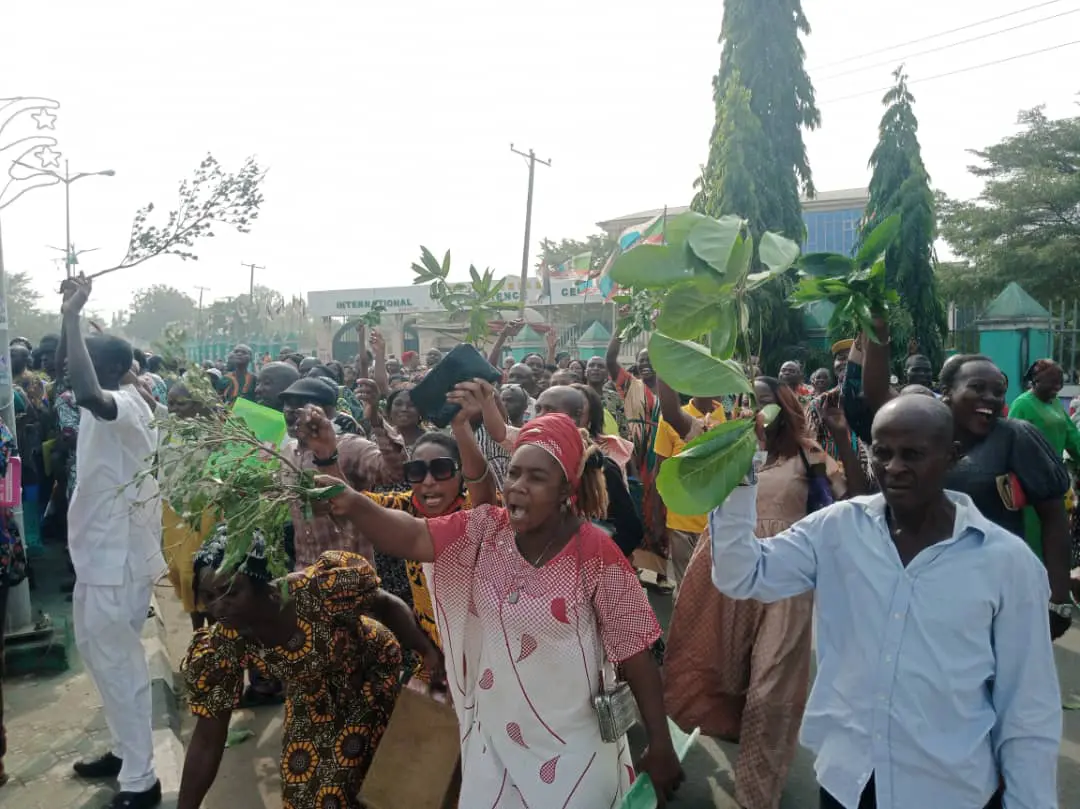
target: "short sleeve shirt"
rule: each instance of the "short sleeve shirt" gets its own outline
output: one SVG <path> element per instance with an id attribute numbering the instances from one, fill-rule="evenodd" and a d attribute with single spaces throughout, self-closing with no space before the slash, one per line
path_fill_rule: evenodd
<path id="1" fill-rule="evenodd" d="M 945 479 L 946 488 L 966 494 L 971 497 L 979 511 L 990 521 L 1021 537 L 1025 536 L 1023 511 L 1012 511 L 1006 508 L 999 493 L 997 478 L 1010 474 L 1016 475 L 1029 505 L 1064 497 L 1069 487 L 1069 479 L 1064 465 L 1038 430 L 1027 422 L 998 419 L 991 433 L 981 442 L 970 449 L 957 463 Z"/>

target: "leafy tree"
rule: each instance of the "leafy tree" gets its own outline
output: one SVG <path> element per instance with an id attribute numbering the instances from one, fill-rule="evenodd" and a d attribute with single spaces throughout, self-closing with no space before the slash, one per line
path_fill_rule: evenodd
<path id="1" fill-rule="evenodd" d="M 872 233 L 884 222 L 896 214 L 900 215 L 899 236 L 893 239 L 885 255 L 885 285 L 899 294 L 901 305 L 909 317 L 897 322 L 910 324 L 903 332 L 894 334 L 893 348 L 898 360 L 906 355 L 910 337 L 918 344 L 919 351 L 929 357 L 935 368 L 943 361 L 944 336 L 947 332 L 947 314 L 938 293 L 935 272 L 934 241 L 936 237 L 935 200 L 921 155 L 921 148 L 918 138 L 918 122 L 913 109 L 914 98 L 908 88 L 906 75 L 901 67 L 894 72 L 895 85 L 882 97 L 885 110 L 879 126 L 879 139 L 869 161 L 872 177 L 869 186 L 869 201 L 860 234 L 860 244 L 865 244 Z"/>
<path id="2" fill-rule="evenodd" d="M 202 161 L 191 179 L 180 182 L 178 207 L 170 212 L 164 225 L 149 224 L 149 220 L 156 207 L 150 203 L 137 211 L 133 221 L 127 253 L 120 263 L 90 276 L 95 277 L 118 270 L 133 267 L 158 256 L 172 254 L 184 260 L 198 260 L 193 248 L 197 239 L 214 237 L 213 226 L 230 226 L 241 233 L 248 233 L 252 223 L 258 216 L 263 199 L 261 188 L 265 173 L 253 157 L 249 157 L 237 173 L 226 173 L 214 157 L 208 154 Z"/>
<path id="3" fill-rule="evenodd" d="M 953 300 L 986 299 L 998 293 L 1009 281 L 1017 281 L 1038 300 L 1080 296 L 1080 116 L 1049 120 L 1042 106 L 1019 113 L 1020 132 L 982 150 L 970 151 L 982 164 L 969 167 L 969 172 L 985 181 L 982 192 L 976 200 L 963 201 L 941 197 L 941 234 L 963 264 L 949 267 L 943 278 Z"/>
<path id="4" fill-rule="evenodd" d="M 123 328 L 132 339 L 150 342 L 158 339 L 169 325 L 185 327 L 195 324 L 197 313 L 197 304 L 190 296 L 170 286 L 160 284 L 136 291 L 130 304 L 128 316 Z"/>
<path id="5" fill-rule="evenodd" d="M 750 107 L 751 92 L 742 84 L 739 72 L 735 71 L 724 82 L 723 93 L 716 98 L 716 119 L 710 143 L 709 163 L 695 184 L 697 190 L 691 206 L 695 211 L 714 217 L 737 214 L 746 218 L 755 232 L 763 232 L 766 228 L 762 219 L 753 167 L 760 165 L 763 155 L 764 137 L 760 120 Z"/>
<path id="6" fill-rule="evenodd" d="M 545 238 L 540 241 L 540 253 L 537 257 L 536 268 L 555 267 L 577 256 L 587 253 L 591 253 L 590 271 L 598 272 L 602 268 L 610 255 L 618 244 L 605 233 L 589 235 L 586 240 L 564 239 L 558 242 Z"/>
<path id="7" fill-rule="evenodd" d="M 41 294 L 33 287 L 28 272 L 15 272 L 6 277 L 6 300 L 10 337 L 21 336 L 36 344 L 44 334 L 59 331 L 58 317 L 44 313 L 40 307 Z"/>
<path id="8" fill-rule="evenodd" d="M 716 215 L 734 213 L 733 203 L 744 203 L 754 193 L 757 216 L 749 220 L 755 237 L 770 229 L 801 242 L 804 230 L 799 197 L 800 188 L 810 197 L 815 191 L 802 133 L 821 125 L 813 88 L 803 63 L 805 54 L 800 38 L 811 31 L 799 0 L 727 0 L 724 5 L 720 42 L 722 46 L 720 68 L 712 83 L 717 116 L 710 144 L 710 152 L 701 183 L 702 194 L 694 209 Z M 732 166 L 735 176 L 726 179 L 725 160 L 740 159 L 744 166 Z M 734 183 L 751 181 L 754 189 L 736 188 Z M 716 205 L 711 198 L 714 193 L 728 193 Z M 725 106 L 729 100 L 736 104 L 730 113 Z M 749 212 L 737 211 L 740 216 L 749 217 Z M 735 145 L 726 143 L 734 137 Z"/>

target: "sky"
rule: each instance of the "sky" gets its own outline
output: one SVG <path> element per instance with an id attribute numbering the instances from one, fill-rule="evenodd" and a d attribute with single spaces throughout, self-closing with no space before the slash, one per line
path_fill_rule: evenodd
<path id="1" fill-rule="evenodd" d="M 263 266 L 255 280 L 284 293 L 408 285 L 422 245 L 452 253 L 455 278 L 464 276 L 470 263 L 516 275 L 521 262 L 528 167 L 509 145 L 553 162 L 537 167 L 531 257 L 541 238 L 586 237 L 598 221 L 643 209 L 687 203 L 706 153 L 714 115 L 710 83 L 719 63 L 720 0 L 553 0 L 528 4 L 515 0 L 415 0 L 402 4 L 309 0 L 302 4 L 241 0 L 163 4 L 116 0 L 12 2 L 0 8 L 0 97 L 41 96 L 60 101 L 55 137 L 73 172 L 113 169 L 115 177 L 87 177 L 71 186 L 72 236 L 77 249 L 99 248 L 80 259 L 86 272 L 114 265 L 124 255 L 133 212 L 151 200 L 162 214 L 175 204 L 177 185 L 208 151 L 234 169 L 250 154 L 268 168 L 262 214 L 249 235 L 223 232 L 197 245 L 198 263 L 166 257 L 99 280 L 89 308 L 106 313 L 126 308 L 136 288 L 167 283 L 206 302 L 247 292 L 249 261 Z M 820 191 L 866 186 L 884 90 L 896 65 L 905 61 L 915 97 L 924 157 L 935 187 L 957 197 L 977 196 L 981 184 L 965 170 L 973 159 L 966 153 L 1015 132 L 1017 111 L 1044 103 L 1052 116 L 1076 114 L 1080 44 L 936 80 L 936 76 L 1080 39 L 1080 0 L 1057 0 L 996 22 L 894 49 L 886 48 L 1039 4 L 1040 0 L 908 0 L 900 5 L 848 0 L 802 0 L 813 30 L 804 42 L 824 124 L 806 137 L 815 184 Z M 53 296 L 64 271 L 57 258 L 64 239 L 64 191 L 58 186 L 30 191 L 2 212 L 6 271 L 28 271 L 42 294 Z M 1025 27 L 965 44 L 959 41 L 1016 26 Z"/>

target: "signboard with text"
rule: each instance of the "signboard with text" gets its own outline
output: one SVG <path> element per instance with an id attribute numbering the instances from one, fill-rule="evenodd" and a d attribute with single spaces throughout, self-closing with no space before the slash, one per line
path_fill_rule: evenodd
<path id="1" fill-rule="evenodd" d="M 383 305 L 386 314 L 408 314 L 443 311 L 441 305 L 432 299 L 427 285 L 410 285 L 410 286 L 345 290 L 312 291 L 308 293 L 308 311 L 315 317 L 357 317 L 369 311 L 377 304 Z M 539 279 L 530 278 L 526 294 L 526 305 L 533 306 L 575 304 L 604 301 L 602 295 L 593 288 L 587 291 L 581 290 L 582 282 L 575 279 L 551 279 L 551 297 L 543 295 Z M 509 278 L 500 296 L 510 310 L 521 304 L 520 278 Z"/>

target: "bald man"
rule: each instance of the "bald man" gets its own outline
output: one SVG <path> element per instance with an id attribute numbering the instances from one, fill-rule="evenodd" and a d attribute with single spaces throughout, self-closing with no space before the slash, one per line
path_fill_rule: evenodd
<path id="1" fill-rule="evenodd" d="M 892 399 L 877 412 L 872 425 L 872 464 L 882 493 L 841 502 L 814 513 L 775 537 L 756 537 L 756 472 L 710 515 L 713 584 L 729 598 L 774 602 L 814 590 L 818 624 L 817 675 L 802 724 L 801 741 L 816 754 L 822 808 L 1057 806 L 1056 773 L 1062 723 L 1060 694 L 1046 615 L 1050 592 L 1045 568 L 1022 539 L 983 518 L 967 495 L 944 490 L 945 476 L 957 457 L 950 409 L 930 396 L 908 395 Z"/>

